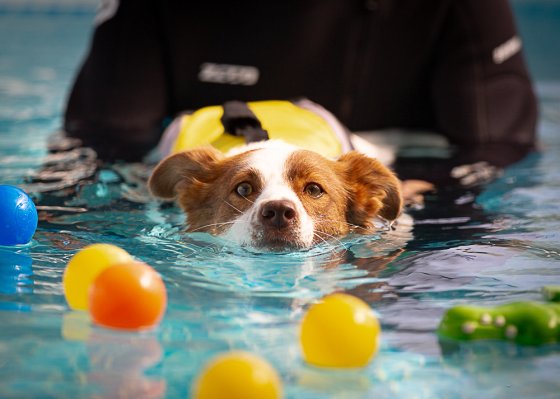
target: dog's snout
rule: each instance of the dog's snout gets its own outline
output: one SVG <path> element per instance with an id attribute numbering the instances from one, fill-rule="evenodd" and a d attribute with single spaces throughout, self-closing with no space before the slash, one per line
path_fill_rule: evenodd
<path id="1" fill-rule="evenodd" d="M 277 228 L 282 228 L 286 227 L 296 218 L 297 214 L 293 202 L 286 200 L 275 200 L 273 201 L 269 201 L 262 205 L 260 215 L 260 220 L 264 225 Z"/>

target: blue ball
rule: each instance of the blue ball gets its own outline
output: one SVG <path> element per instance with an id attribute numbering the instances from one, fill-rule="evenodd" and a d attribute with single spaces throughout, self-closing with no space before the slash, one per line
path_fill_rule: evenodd
<path id="1" fill-rule="evenodd" d="M 23 191 L 17 187 L 6 185 L 0 185 L 0 245 L 8 246 L 28 243 L 33 236 L 37 227 L 38 219 L 36 208 L 31 198 Z"/>

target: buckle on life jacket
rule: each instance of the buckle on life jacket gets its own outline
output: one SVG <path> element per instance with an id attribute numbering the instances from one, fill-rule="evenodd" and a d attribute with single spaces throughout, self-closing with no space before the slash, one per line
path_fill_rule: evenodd
<path id="1" fill-rule="evenodd" d="M 239 101 L 228 101 L 223 104 L 223 114 L 220 120 L 226 133 L 236 136 L 243 136 L 247 144 L 248 143 L 268 140 L 269 138 L 268 132 L 262 128 L 261 122 L 251 110 L 245 102 Z"/>

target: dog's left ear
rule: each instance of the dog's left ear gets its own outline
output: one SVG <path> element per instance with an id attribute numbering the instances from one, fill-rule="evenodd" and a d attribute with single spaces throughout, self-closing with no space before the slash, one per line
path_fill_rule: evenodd
<path id="1" fill-rule="evenodd" d="M 400 181 L 393 172 L 381 163 L 356 151 L 352 151 L 340 157 L 338 161 L 343 168 L 348 191 L 351 193 L 347 215 L 348 222 L 367 227 L 371 226 L 371 219 L 378 215 L 390 221 L 395 220 L 401 213 L 403 204 Z"/>
<path id="2" fill-rule="evenodd" d="M 205 147 L 175 154 L 164 159 L 156 166 L 149 179 L 148 184 L 150 190 L 154 196 L 166 199 L 172 199 L 176 197 L 181 186 L 185 186 L 199 179 L 203 178 L 214 164 L 223 158 L 222 154 L 211 147 Z"/>

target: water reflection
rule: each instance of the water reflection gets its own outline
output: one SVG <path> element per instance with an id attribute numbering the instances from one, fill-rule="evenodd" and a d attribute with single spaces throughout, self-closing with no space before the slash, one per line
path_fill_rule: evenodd
<path id="1" fill-rule="evenodd" d="M 31 309 L 30 305 L 21 301 L 22 295 L 33 293 L 33 281 L 31 277 L 33 273 L 32 264 L 33 263 L 28 249 L 20 249 L 4 247 L 0 247 L 0 299 L 0 310 L 27 311 Z"/>
<path id="2" fill-rule="evenodd" d="M 524 397 L 555 397 L 544 393 L 558 392 L 560 388 L 560 382 L 557 377 L 558 365 L 560 361 L 560 345 L 549 345 L 538 347 L 517 346 L 507 342 L 483 341 L 464 343 L 442 340 L 440 344 L 442 351 L 441 365 L 448 370 L 471 380 L 476 383 L 469 386 L 469 394 L 486 396 L 495 398 Z"/>
<path id="3" fill-rule="evenodd" d="M 167 386 L 165 380 L 157 377 L 148 377 L 145 372 L 161 363 L 163 356 L 163 349 L 156 335 L 120 332 L 90 326 L 88 314 L 84 312 L 70 312 L 64 315 L 61 332 L 64 339 L 83 342 L 86 346 L 89 366 L 86 375 L 86 383 L 96 391 L 95 398 L 130 398 L 134 397 L 154 399 L 164 398 Z"/>
<path id="4" fill-rule="evenodd" d="M 2 247 L 0 247 L 0 294 L 32 293 L 32 280 L 29 278 L 32 274 L 32 259 L 26 250 L 18 250 Z"/>

